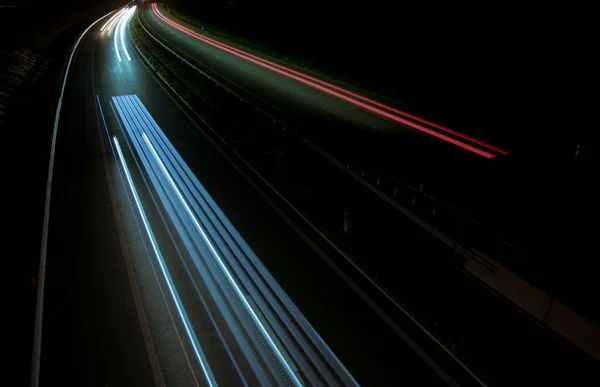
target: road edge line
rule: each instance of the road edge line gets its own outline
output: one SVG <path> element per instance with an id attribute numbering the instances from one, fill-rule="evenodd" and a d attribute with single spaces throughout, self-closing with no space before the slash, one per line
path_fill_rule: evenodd
<path id="1" fill-rule="evenodd" d="M 38 387 L 39 383 L 39 377 L 41 353 L 42 327 L 42 320 L 44 301 L 45 273 L 47 253 L 49 222 L 51 193 L 58 128 L 63 99 L 70 68 L 80 43 L 89 30 L 102 20 L 116 11 L 114 10 L 97 19 L 91 24 L 81 33 L 72 49 L 63 78 L 63 82 L 56 110 L 50 149 L 50 156 L 48 170 L 48 175 L 46 187 L 44 211 L 38 277 L 38 288 L 36 304 L 36 315 L 34 325 L 34 331 L 32 355 L 32 362 L 30 374 L 31 379 L 30 384 L 31 387 Z"/>

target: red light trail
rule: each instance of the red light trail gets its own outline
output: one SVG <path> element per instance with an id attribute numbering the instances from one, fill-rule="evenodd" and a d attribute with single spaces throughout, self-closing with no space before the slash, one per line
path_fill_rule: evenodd
<path id="1" fill-rule="evenodd" d="M 176 29 L 203 42 L 246 60 L 317 89 L 395 121 L 462 148 L 489 159 L 493 159 L 497 156 L 489 151 L 494 151 L 501 154 L 508 155 L 508 151 L 437 124 L 386 105 L 324 81 L 259 57 L 200 34 L 169 19 L 161 13 L 154 2 L 151 7 L 155 15 L 161 20 Z M 405 118 L 414 120 L 433 127 L 460 138 L 488 149 L 488 151 L 478 148 L 472 145 L 409 120 Z"/>

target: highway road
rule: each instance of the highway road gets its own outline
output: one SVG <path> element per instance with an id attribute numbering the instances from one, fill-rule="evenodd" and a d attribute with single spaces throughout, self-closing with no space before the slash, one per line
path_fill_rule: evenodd
<path id="1" fill-rule="evenodd" d="M 378 301 L 360 289 L 353 274 L 343 273 L 335 263 L 345 259 L 311 238 L 258 186 L 252 183 L 232 156 L 220 150 L 205 133 L 206 128 L 191 119 L 141 59 L 131 41 L 126 24 L 136 11 L 133 7 L 110 14 L 91 27 L 83 37 L 69 71 L 57 132 L 49 206 L 39 379 L 42 385 L 303 385 L 411 385 L 478 384 L 465 369 L 451 358 L 430 354 L 378 305 Z"/>

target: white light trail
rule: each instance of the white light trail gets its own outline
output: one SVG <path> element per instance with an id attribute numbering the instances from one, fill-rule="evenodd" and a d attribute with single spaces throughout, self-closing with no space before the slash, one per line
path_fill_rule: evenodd
<path id="1" fill-rule="evenodd" d="M 184 326 L 205 376 L 210 387 L 217 386 L 216 382 L 198 342 L 182 304 L 169 273 L 153 233 L 134 185 L 117 137 L 113 135 L 113 141 L 117 151 L 118 156 L 122 164 L 124 172 L 145 229 L 162 272 L 165 278 L 166 282 Z"/>
<path id="2" fill-rule="evenodd" d="M 108 30 L 109 30 L 116 18 L 124 12 L 127 8 L 124 8 L 114 14 L 103 26 L 100 31 L 105 31 L 103 30 L 107 28 L 108 25 Z"/>
<path id="3" fill-rule="evenodd" d="M 117 22 L 117 28 L 115 29 L 114 36 L 114 44 L 115 52 L 117 56 L 118 61 L 121 62 L 121 58 L 119 52 L 117 41 L 117 36 L 118 36 L 117 32 L 118 26 L 119 25 Z M 121 16 L 120 16 L 118 20 L 119 20 L 120 23 Z"/>
<path id="4" fill-rule="evenodd" d="M 133 6 L 124 16 L 122 22 L 121 20 L 120 32 L 121 44 L 126 56 L 129 61 L 131 61 L 131 59 L 126 48 L 124 36 L 124 31 L 127 24 L 130 18 L 135 11 L 136 6 Z"/>
<path id="5" fill-rule="evenodd" d="M 116 26 L 114 32 L 114 46 L 118 61 L 120 62 L 122 61 L 119 49 L 118 39 L 120 38 L 121 42 L 121 46 L 126 56 L 127 60 L 131 61 L 130 55 L 128 53 L 125 43 L 124 35 L 124 31 L 129 20 L 136 8 L 136 6 L 126 9 L 116 20 L 115 18 Z"/>
<path id="6" fill-rule="evenodd" d="M 202 227 L 183 196 L 179 188 L 176 184 L 144 131 L 142 135 L 155 159 L 169 182 L 193 223 L 202 236 L 216 260 L 219 266 L 235 290 L 237 294 L 263 335 L 267 340 L 270 346 L 286 369 L 288 375 L 292 378 L 295 385 L 300 386 L 304 386 L 281 351 L 278 347 L 260 319 L 241 290 Z"/>

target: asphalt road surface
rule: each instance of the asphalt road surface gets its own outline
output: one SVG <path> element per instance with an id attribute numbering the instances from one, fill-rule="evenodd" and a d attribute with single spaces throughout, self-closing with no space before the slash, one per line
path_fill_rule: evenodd
<path id="1" fill-rule="evenodd" d="M 94 26 L 83 38 L 68 77 L 58 131 L 50 211 L 40 376 L 41 385 L 283 385 L 354 385 L 442 385 L 453 379 L 473 383 L 459 365 L 422 355 L 419 345 L 408 345 L 405 333 L 368 296 L 356 290 L 351 279 L 337 272 L 330 263 L 343 260 L 307 237 L 258 187 L 250 183 L 236 163 L 214 145 L 203 129 L 189 118 L 143 62 L 133 46 L 127 30 L 127 11 L 102 28 L 111 16 Z"/>

